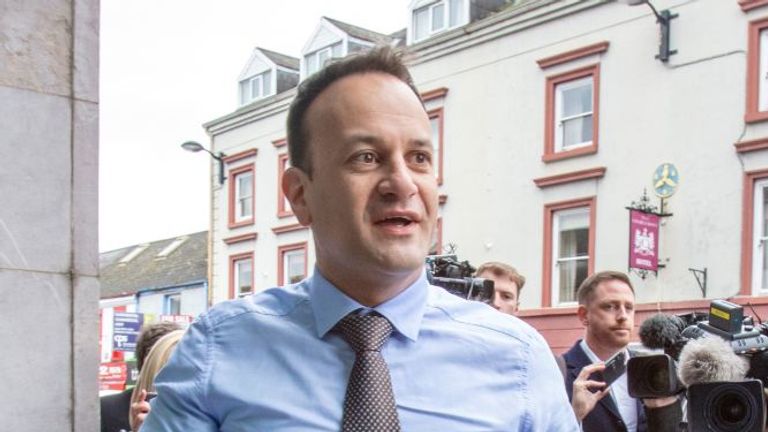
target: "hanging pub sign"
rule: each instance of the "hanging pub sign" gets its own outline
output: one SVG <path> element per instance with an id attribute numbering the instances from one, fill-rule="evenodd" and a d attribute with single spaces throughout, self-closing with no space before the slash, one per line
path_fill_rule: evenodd
<path id="1" fill-rule="evenodd" d="M 644 212 L 636 209 L 630 209 L 629 262 L 630 269 L 636 269 L 657 272 L 659 259 L 658 250 L 659 228 L 660 216 L 656 214 Z"/>

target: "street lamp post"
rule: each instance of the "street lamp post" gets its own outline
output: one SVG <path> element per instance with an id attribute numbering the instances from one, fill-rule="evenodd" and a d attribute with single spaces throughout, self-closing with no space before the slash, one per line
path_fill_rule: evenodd
<path id="1" fill-rule="evenodd" d="M 197 142 L 193 141 L 187 141 L 180 145 L 185 150 L 193 152 L 205 151 L 214 159 L 218 162 L 219 172 L 219 185 L 223 184 L 226 178 L 224 175 L 224 163 L 223 158 L 227 156 L 221 152 L 215 154 L 210 151 Z"/>

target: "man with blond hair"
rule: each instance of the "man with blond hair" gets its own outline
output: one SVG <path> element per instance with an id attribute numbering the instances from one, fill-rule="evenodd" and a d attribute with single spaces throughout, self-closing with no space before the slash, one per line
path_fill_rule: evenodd
<path id="1" fill-rule="evenodd" d="M 520 292 L 525 283 L 525 277 L 518 272 L 513 266 L 500 262 L 486 262 L 479 267 L 476 272 L 476 277 L 488 279 L 494 281 L 494 296 L 492 306 L 501 312 L 513 315 L 517 313 L 520 302 Z"/>

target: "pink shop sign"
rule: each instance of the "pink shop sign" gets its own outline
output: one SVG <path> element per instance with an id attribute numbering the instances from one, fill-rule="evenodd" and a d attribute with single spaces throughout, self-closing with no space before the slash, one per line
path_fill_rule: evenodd
<path id="1" fill-rule="evenodd" d="M 658 271 L 658 253 L 659 225 L 660 217 L 655 214 L 647 213 L 632 209 L 630 213 L 629 254 L 629 267 L 642 270 Z"/>

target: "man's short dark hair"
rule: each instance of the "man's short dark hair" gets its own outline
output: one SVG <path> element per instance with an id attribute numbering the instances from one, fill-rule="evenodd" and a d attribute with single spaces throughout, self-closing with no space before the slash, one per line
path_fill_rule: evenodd
<path id="1" fill-rule="evenodd" d="M 137 369 L 140 371 L 149 352 L 153 345 L 163 336 L 175 330 L 182 329 L 182 326 L 173 322 L 161 322 L 145 325 L 142 329 L 138 337 L 136 347 L 135 353 L 137 365 Z"/>
<path id="2" fill-rule="evenodd" d="M 313 75 L 304 80 L 298 87 L 297 94 L 293 100 L 290 107 L 287 120 L 287 138 L 291 165 L 302 170 L 311 178 L 312 174 L 311 158 L 309 147 L 310 138 L 305 123 L 306 113 L 312 103 L 321 93 L 335 82 L 350 75 L 374 72 L 385 73 L 393 76 L 408 85 L 420 100 L 420 95 L 413 82 L 410 74 L 403 61 L 403 51 L 387 46 L 379 46 L 368 51 L 353 54 L 341 59 L 335 60 Z"/>
<path id="3" fill-rule="evenodd" d="M 626 284 L 630 289 L 634 296 L 634 289 L 628 276 L 624 273 L 616 271 L 604 271 L 595 273 L 585 279 L 579 287 L 577 293 L 578 305 L 588 305 L 593 299 L 595 290 L 598 286 L 600 284 L 607 281 L 617 280 Z"/>

